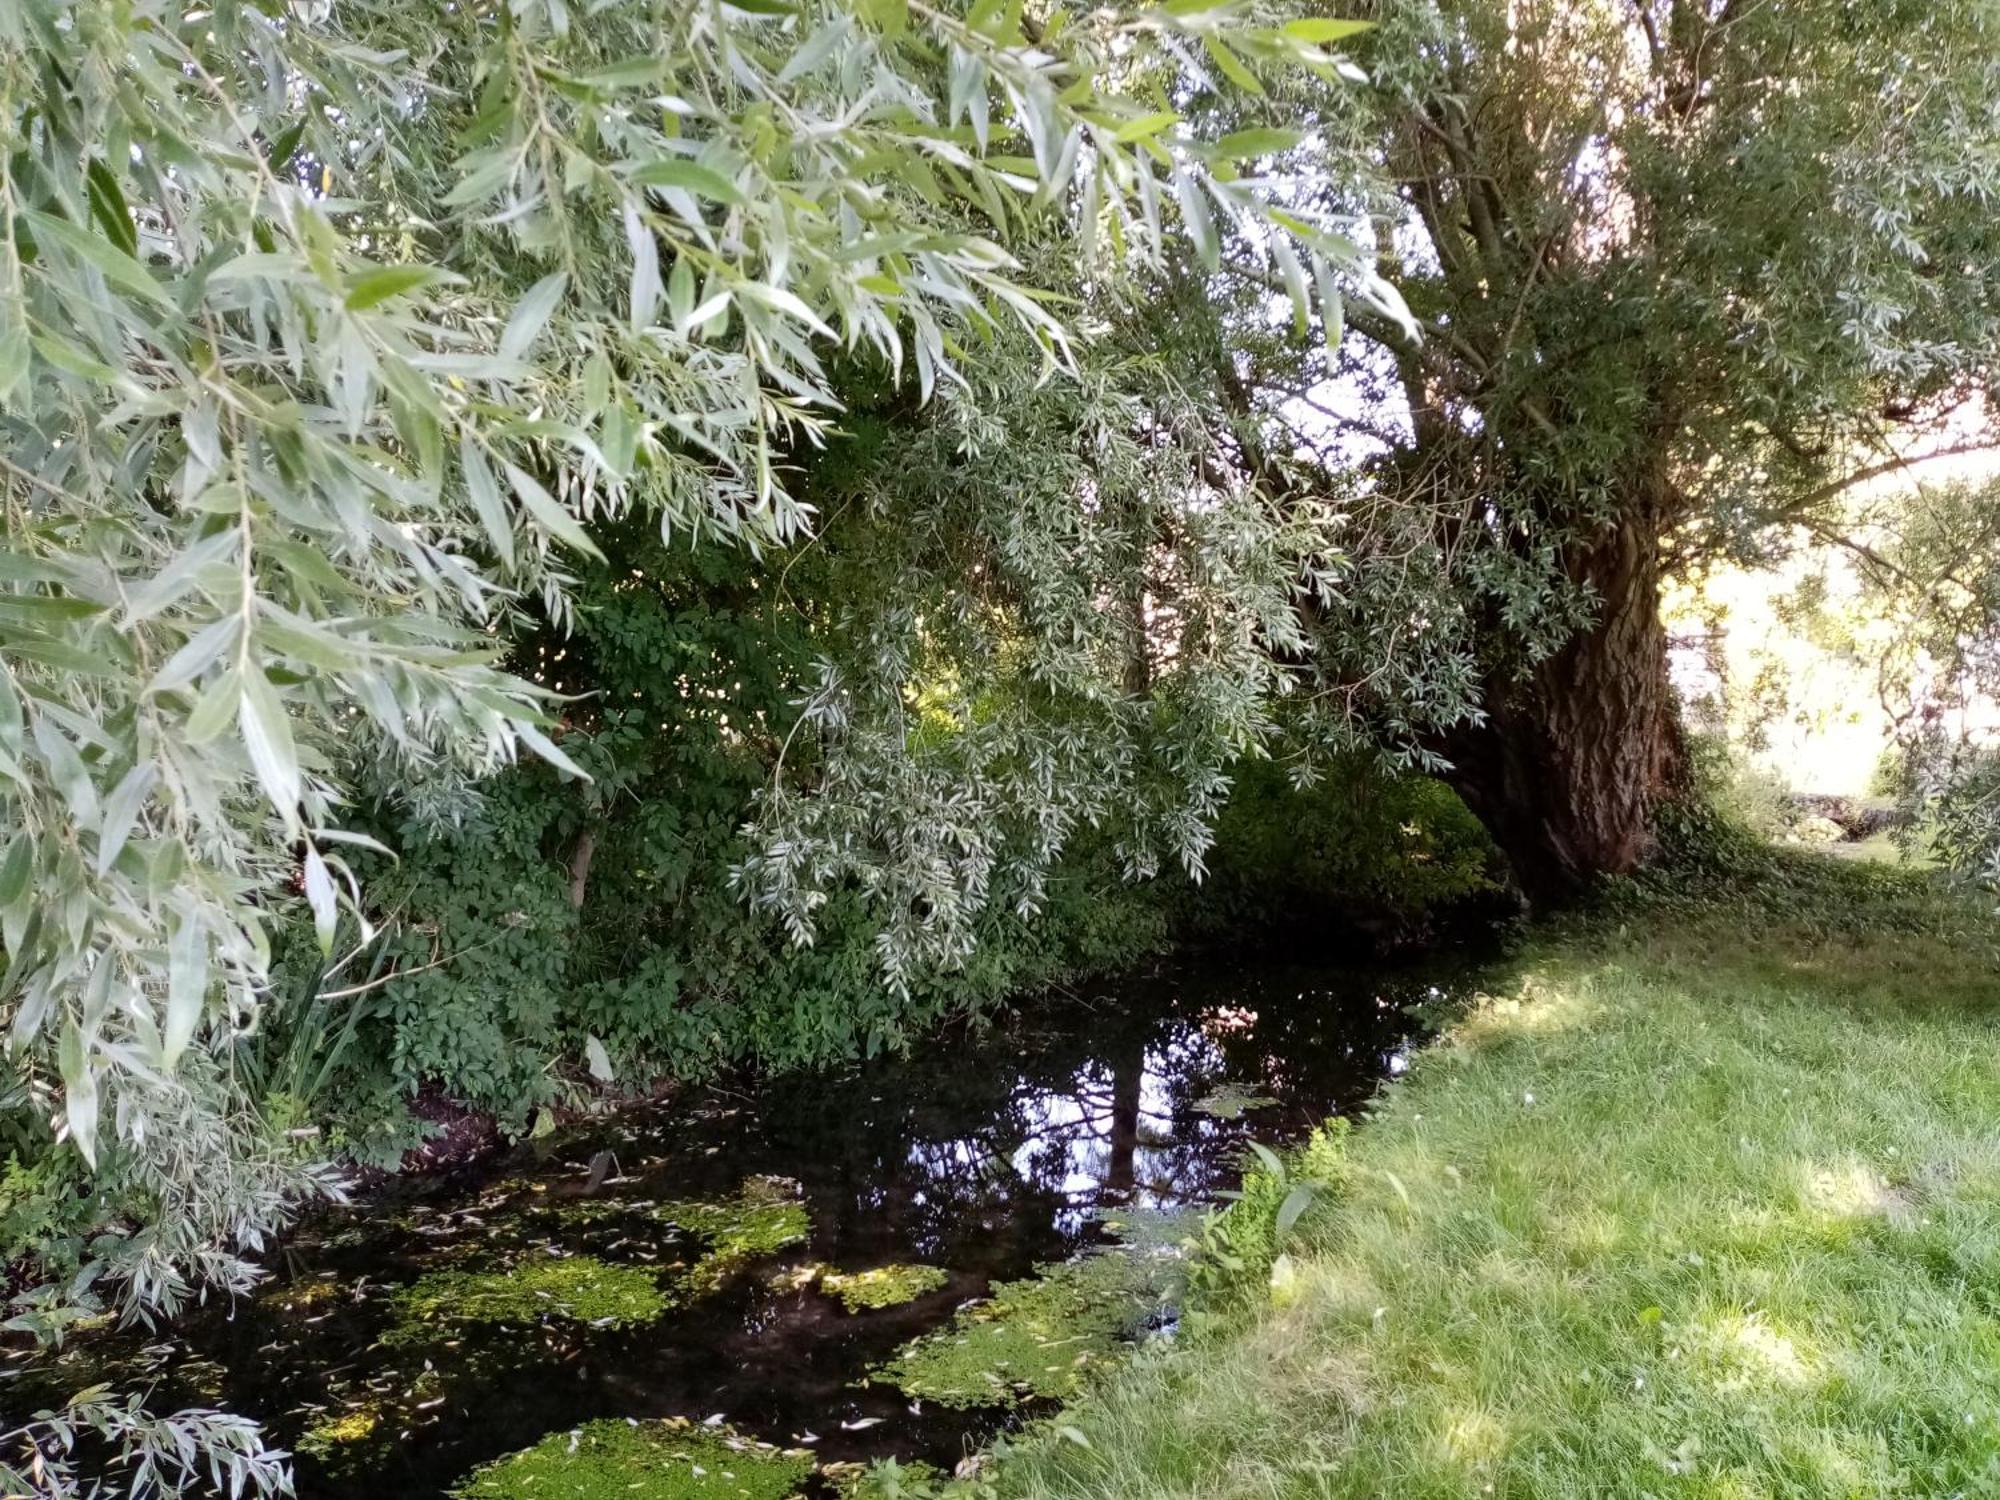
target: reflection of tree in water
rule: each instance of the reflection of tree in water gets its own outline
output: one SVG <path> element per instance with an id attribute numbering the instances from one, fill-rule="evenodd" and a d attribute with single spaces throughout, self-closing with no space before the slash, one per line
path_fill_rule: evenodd
<path id="1" fill-rule="evenodd" d="M 809 1193 L 838 1222 L 832 1252 L 891 1234 L 920 1254 L 948 1257 L 997 1232 L 1046 1242 L 1035 1254 L 1058 1253 L 1084 1237 L 1090 1210 L 1108 1204 L 1169 1208 L 1210 1199 L 1233 1182 L 1249 1137 L 1294 1134 L 1363 1102 L 1404 1047 L 1413 1025 L 1403 1009 L 1428 989 L 1423 976 L 1341 975 L 1280 969 L 1251 975 L 1196 971 L 1151 976 L 1101 997 L 1080 1020 L 1072 1000 L 1059 1028 L 1014 1024 L 1006 1036 L 965 1032 L 931 1043 L 920 1057 L 768 1088 L 757 1112 L 777 1156 L 825 1162 L 825 1172 L 808 1178 Z M 1197 1107 L 1222 1084 L 1282 1101 L 1282 1107 L 1220 1120 Z"/>

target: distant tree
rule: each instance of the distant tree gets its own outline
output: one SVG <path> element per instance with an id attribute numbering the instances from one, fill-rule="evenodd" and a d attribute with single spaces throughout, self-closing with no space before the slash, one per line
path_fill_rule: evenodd
<path id="1" fill-rule="evenodd" d="M 1653 811 L 1681 785 L 1682 760 L 1657 602 L 1661 573 L 1708 554 L 1758 558 L 1802 535 L 1836 528 L 1839 499 L 1860 481 L 1903 470 L 1915 445 L 1950 448 L 1993 441 L 1991 390 L 2000 332 L 2000 53 L 1985 0 L 1765 3 L 1748 0 L 1429 0 L 1364 7 L 1381 24 L 1360 53 L 1375 80 L 1360 116 L 1343 101 L 1308 110 L 1340 162 L 1364 141 L 1385 170 L 1375 198 L 1358 198 L 1353 177 L 1330 178 L 1313 203 L 1373 210 L 1378 267 L 1408 301 L 1417 329 L 1351 306 L 1337 360 L 1300 362 L 1296 346 L 1270 349 L 1243 376 L 1248 406 L 1319 447 L 1333 474 L 1367 455 L 1378 523 L 1349 544 L 1412 551 L 1453 574 L 1460 605 L 1432 611 L 1423 628 L 1457 631 L 1477 666 L 1479 715 L 1429 742 L 1535 895 L 1559 896 L 1599 873 L 1631 869 L 1650 849 Z"/>

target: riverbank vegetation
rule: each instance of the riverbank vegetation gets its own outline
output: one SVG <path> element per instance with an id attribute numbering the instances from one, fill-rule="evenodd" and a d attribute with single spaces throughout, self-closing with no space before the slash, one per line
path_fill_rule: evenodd
<path id="1" fill-rule="evenodd" d="M 1759 1004 L 1780 1002 L 1765 936 L 1853 926 L 1824 881 L 1705 838 L 1726 790 L 1786 840 L 1889 838 L 1970 889 L 2000 885 L 2000 498 L 1973 458 L 2000 445 L 2000 59 L 1987 0 L 1737 6 L 1728 0 L 1123 0 L 1082 10 L 1031 0 L 689 0 L 689 4 L 21 0 L 0 8 L 0 1249 L 7 1337 L 51 1349 L 104 1317 L 141 1324 L 254 1290 L 275 1240 L 362 1171 L 431 1164 L 731 1070 L 814 1068 L 910 1047 L 934 1028 L 1191 941 L 1351 950 L 1426 942 L 1467 915 L 1558 914 L 1634 878 L 1701 931 Z M 1882 701 L 1881 806 L 1856 810 L 1713 772 L 1698 727 L 1750 739 L 1771 684 L 1724 685 L 1706 722 L 1662 594 L 1812 556 L 1848 559 L 1839 628 L 1805 582 L 1783 608 Z M 66 1495 L 101 1445 L 176 1493 L 211 1450 L 246 1494 L 285 1482 L 249 1425 L 202 1407 L 158 1418 L 99 1392 L 70 1411 L 0 1425 L 0 1486 Z M 1627 982 L 1558 944 L 1545 961 L 1616 1044 L 1629 985 L 1694 983 L 1673 950 Z M 760 1250 L 685 1222 L 724 1281 Z M 1873 885 L 1854 899 L 1882 914 L 1929 907 Z M 1941 994 L 1985 948 L 1936 953 Z M 805 1232 L 774 1202 L 755 1234 Z"/>
<path id="2" fill-rule="evenodd" d="M 1154 1351 L 1061 1418 L 1064 1432 L 1014 1450 L 989 1477 L 993 1494 L 1047 1500 L 1334 1496 L 1798 1495 L 1979 1492 L 2000 1470 L 2000 1383 L 1992 1356 L 1993 1201 L 2000 1182 L 1991 1125 L 2000 1109 L 2000 991 L 1993 982 L 2000 923 L 1920 875 L 1801 854 L 1766 854 L 1749 871 L 1707 871 L 1622 888 L 1602 913 L 1534 938 L 1355 1131 L 1336 1179 L 1286 1236 L 1283 1270 L 1225 1292 L 1194 1336 Z"/>

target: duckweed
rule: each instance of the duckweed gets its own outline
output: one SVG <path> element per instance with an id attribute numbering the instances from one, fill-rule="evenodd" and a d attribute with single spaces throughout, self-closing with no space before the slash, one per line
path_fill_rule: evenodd
<path id="1" fill-rule="evenodd" d="M 651 1215 L 707 1242 L 708 1250 L 689 1272 L 689 1283 L 697 1295 L 713 1290 L 748 1262 L 804 1241 L 810 1233 L 810 1218 L 798 1198 L 799 1184 L 781 1177 L 757 1176 L 746 1179 L 733 1197 L 718 1201 L 684 1201 L 656 1205 Z"/>
<path id="2" fill-rule="evenodd" d="M 1160 1303 L 1176 1268 L 1172 1257 L 1120 1249 L 1044 1269 L 1036 1279 L 994 1283 L 990 1299 L 963 1310 L 950 1327 L 908 1343 L 870 1376 L 917 1396 L 951 1407 L 1012 1406 L 1029 1399 L 1069 1399 L 1079 1391 L 1091 1370 L 1115 1358 L 1128 1337 Z"/>
<path id="3" fill-rule="evenodd" d="M 829 1272 L 820 1278 L 823 1289 L 840 1300 L 850 1313 L 889 1307 L 905 1303 L 946 1286 L 949 1276 L 943 1269 L 923 1264 L 892 1264 L 853 1273 Z"/>
<path id="4" fill-rule="evenodd" d="M 678 1419 L 658 1422 L 596 1421 L 573 1430 L 551 1433 L 534 1445 L 477 1470 L 452 1493 L 461 1500 L 695 1500 L 785 1500 L 796 1495 L 814 1467 L 810 1455 L 755 1444 L 725 1427 L 707 1428 Z"/>
<path id="5" fill-rule="evenodd" d="M 383 1341 L 391 1343 L 423 1342 L 435 1325 L 465 1323 L 522 1323 L 557 1317 L 577 1322 L 615 1326 L 652 1320 L 669 1306 L 650 1270 L 608 1263 L 586 1256 L 532 1260 L 507 1269 L 477 1272 L 452 1270 L 430 1273 L 394 1295 L 399 1324 Z"/>
<path id="6" fill-rule="evenodd" d="M 325 1417 L 309 1428 L 296 1445 L 299 1451 L 323 1460 L 331 1458 L 344 1446 L 363 1442 L 373 1436 L 380 1424 L 380 1414 L 373 1409 L 360 1408 Z"/>

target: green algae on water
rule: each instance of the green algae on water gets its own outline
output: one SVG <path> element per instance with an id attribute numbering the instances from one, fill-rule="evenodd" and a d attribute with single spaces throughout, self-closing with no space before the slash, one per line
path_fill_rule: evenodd
<path id="1" fill-rule="evenodd" d="M 838 1298 L 851 1314 L 903 1304 L 944 1287 L 949 1279 L 947 1272 L 935 1266 L 898 1263 L 853 1273 L 827 1272 L 820 1279 L 821 1286 L 829 1294 Z"/>
<path id="2" fill-rule="evenodd" d="M 433 1272 L 393 1295 L 399 1323 L 384 1339 L 387 1343 L 423 1342 L 438 1324 L 536 1322 L 549 1317 L 602 1326 L 619 1326 L 652 1320 L 669 1306 L 651 1271 L 637 1267 L 610 1264 L 588 1256 L 538 1258 L 504 1270 Z"/>
<path id="3" fill-rule="evenodd" d="M 795 1181 L 780 1177 L 756 1176 L 746 1179 L 732 1198 L 716 1201 L 683 1201 L 655 1205 L 651 1216 L 706 1241 L 708 1249 L 689 1272 L 688 1280 L 697 1295 L 714 1290 L 747 1263 L 807 1240 L 811 1224 Z"/>
<path id="4" fill-rule="evenodd" d="M 296 1444 L 297 1452 L 314 1458 L 330 1468 L 344 1467 L 347 1462 L 360 1456 L 360 1450 L 376 1436 L 381 1425 L 382 1413 L 374 1408 L 363 1406 L 323 1417 L 305 1432 Z"/>
<path id="5" fill-rule="evenodd" d="M 1035 1279 L 995 1283 L 989 1299 L 964 1309 L 949 1327 L 910 1342 L 871 1374 L 871 1379 L 893 1384 L 910 1394 L 950 1407 L 1012 1406 L 1029 1399 L 1070 1399 L 1094 1369 L 1116 1358 L 1132 1334 L 1159 1305 L 1178 1268 L 1174 1257 L 1113 1248 L 1043 1270 Z"/>
<path id="6" fill-rule="evenodd" d="M 451 1493 L 461 1500 L 692 1500 L 788 1500 L 799 1493 L 814 1466 L 810 1455 L 751 1442 L 725 1427 L 707 1428 L 679 1419 L 643 1423 L 608 1419 L 547 1435 L 536 1444 L 478 1469 Z"/>

